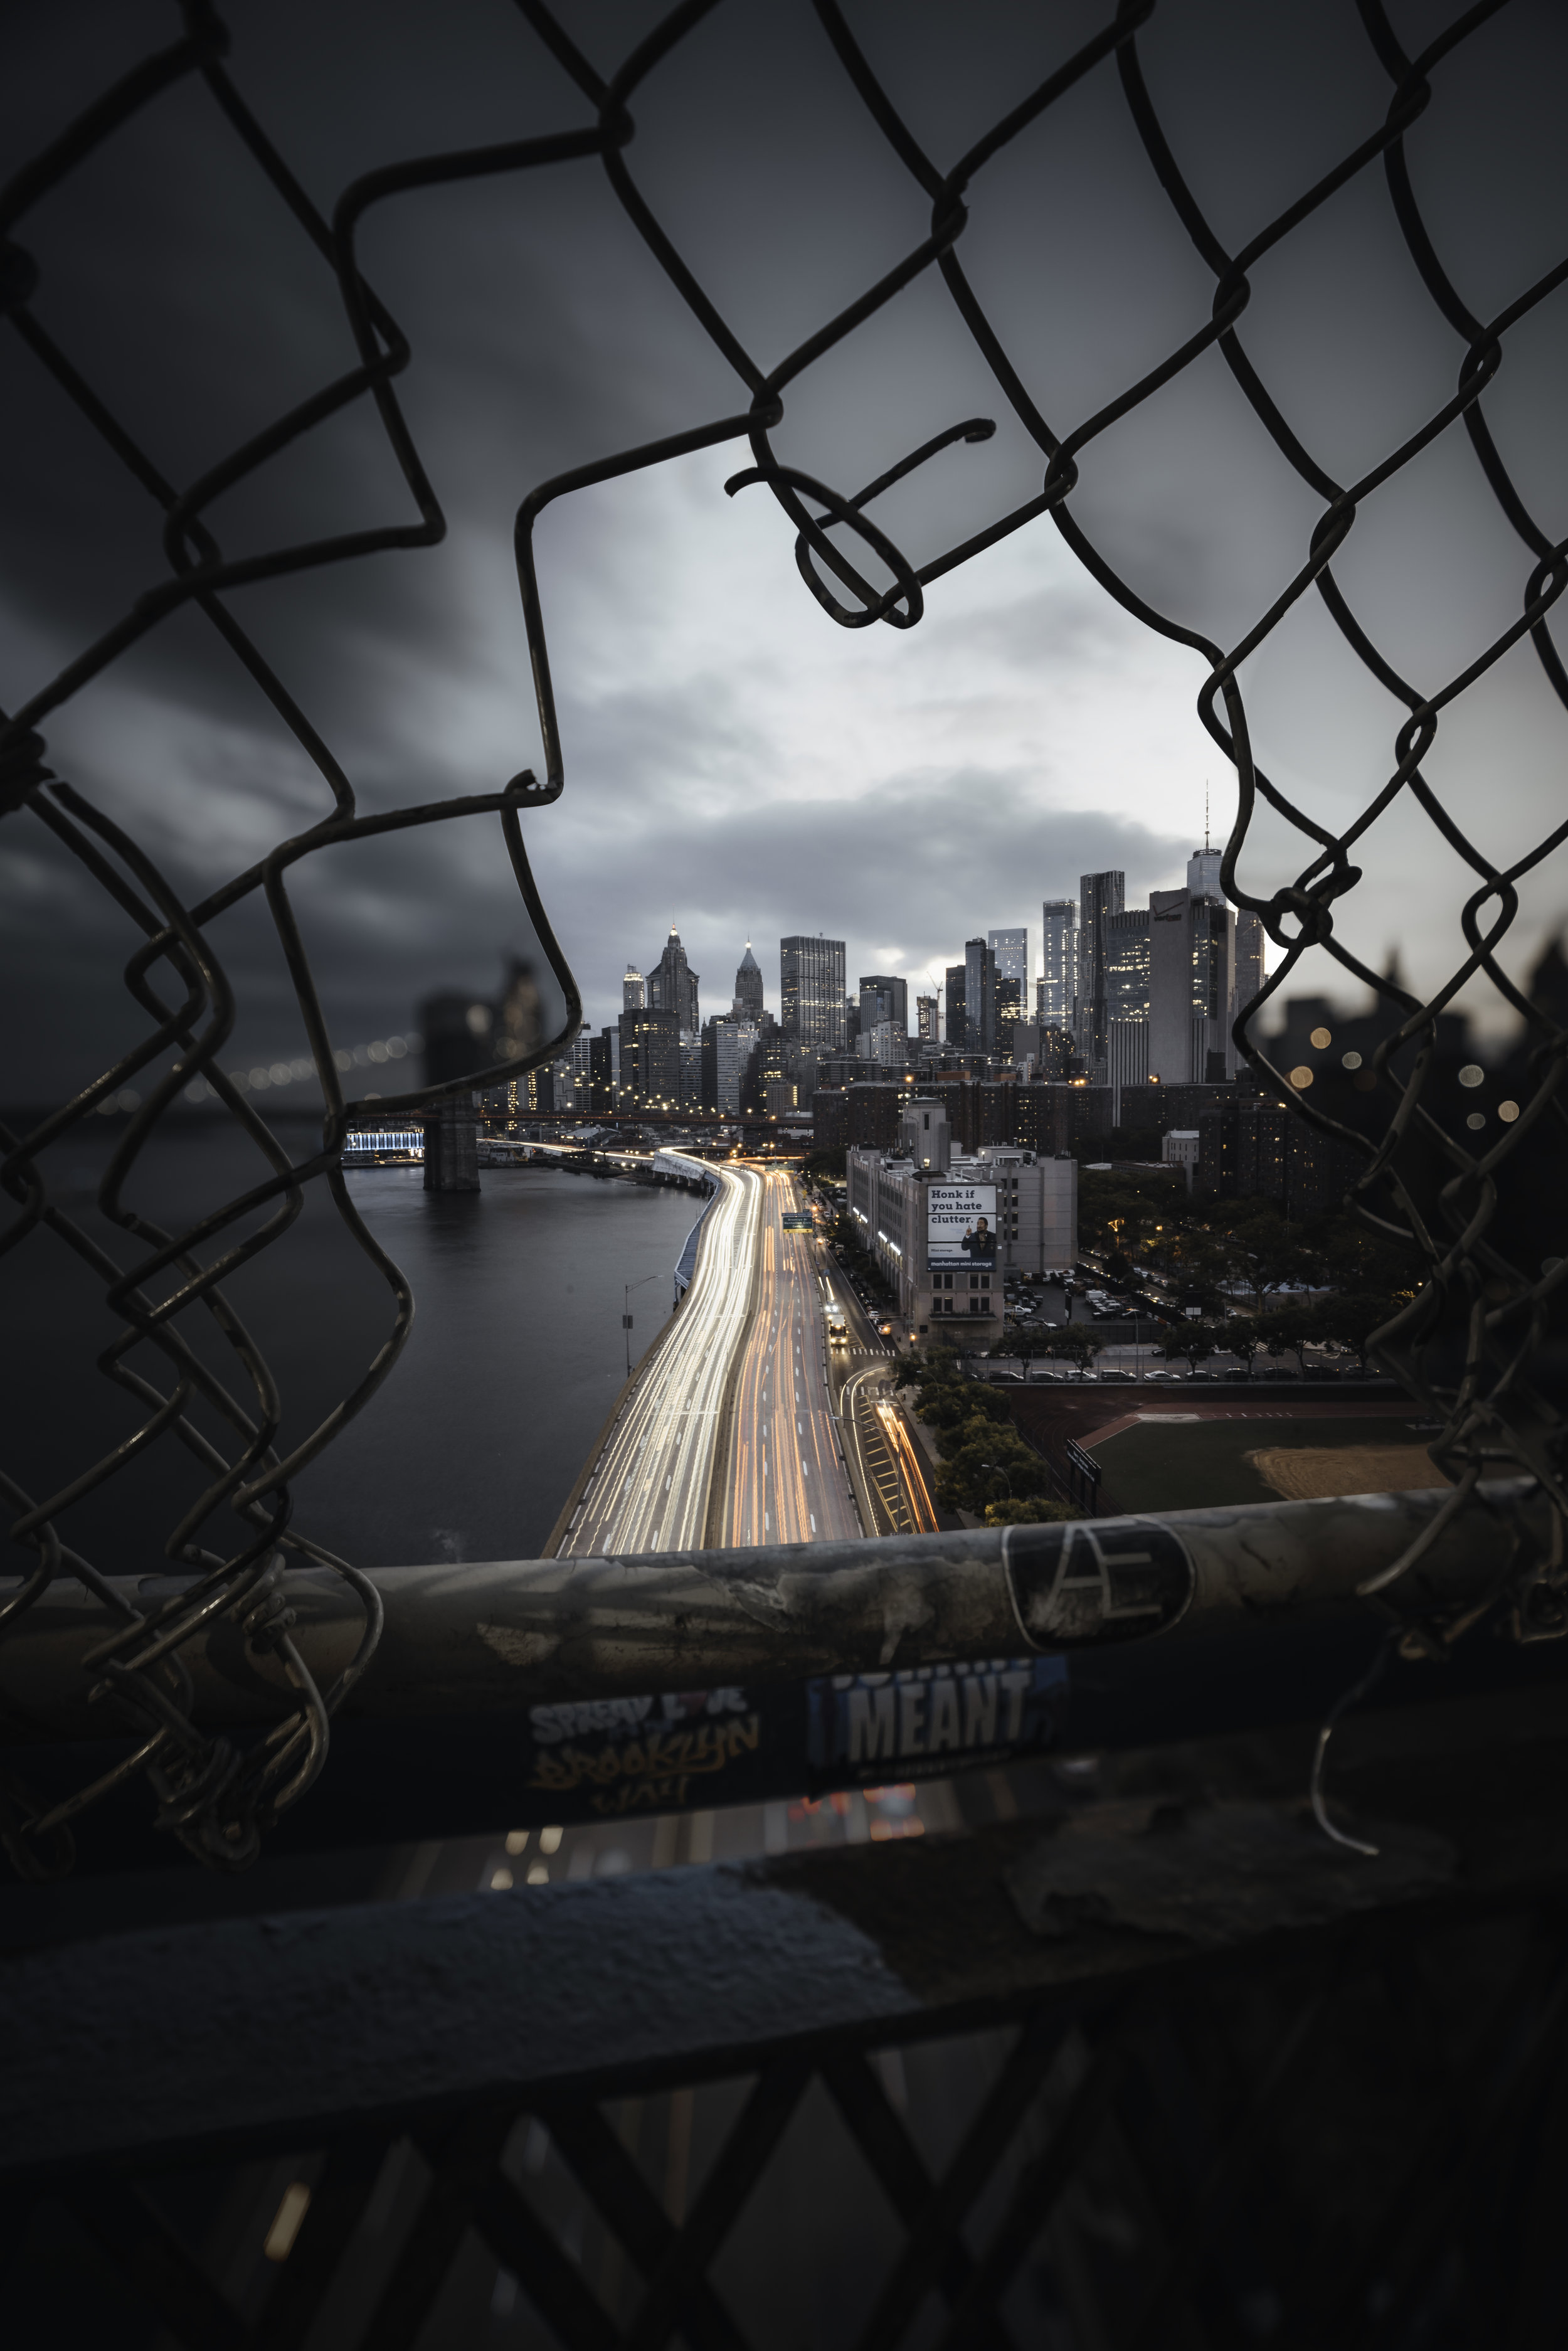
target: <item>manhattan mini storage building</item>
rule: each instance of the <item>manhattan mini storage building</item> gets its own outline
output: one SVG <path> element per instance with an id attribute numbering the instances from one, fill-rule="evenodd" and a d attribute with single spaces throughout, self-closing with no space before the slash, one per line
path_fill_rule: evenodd
<path id="1" fill-rule="evenodd" d="M 1077 1258 L 1077 1162 L 1041 1156 L 1012 1145 L 987 1145 L 970 1155 L 953 1155 L 945 1109 L 939 1102 L 915 1097 L 903 1116 L 898 1144 L 889 1150 L 851 1149 L 846 1155 L 847 1204 L 866 1246 L 897 1295 L 899 1310 L 912 1336 L 939 1335 L 950 1318 L 962 1317 L 968 1343 L 988 1343 L 1001 1330 L 1005 1280 L 1071 1268 Z"/>

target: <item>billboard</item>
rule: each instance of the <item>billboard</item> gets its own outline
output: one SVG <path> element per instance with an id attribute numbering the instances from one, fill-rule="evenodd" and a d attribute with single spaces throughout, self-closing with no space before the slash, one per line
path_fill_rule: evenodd
<path id="1" fill-rule="evenodd" d="M 945 1182 L 926 1186 L 927 1243 L 928 1261 L 931 1269 L 994 1269 L 996 1251 L 996 1186 Z"/>

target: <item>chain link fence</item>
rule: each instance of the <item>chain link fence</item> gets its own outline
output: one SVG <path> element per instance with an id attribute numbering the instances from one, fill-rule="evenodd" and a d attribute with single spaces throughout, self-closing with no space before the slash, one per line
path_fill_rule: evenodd
<path id="1" fill-rule="evenodd" d="M 114 1770 L 47 1811 L 8 1779 L 0 1820 L 10 1857 L 26 1876 L 68 1869 L 71 1819 L 126 1778 L 145 1774 L 162 1825 L 210 1865 L 238 1868 L 324 1766 L 332 1713 L 373 1661 L 381 1620 L 372 1584 L 294 1523 L 291 1488 L 390 1376 L 409 1331 L 408 1285 L 356 1212 L 340 1165 L 356 1118 L 291 896 L 297 867 L 324 851 L 413 827 L 494 821 L 566 1009 L 559 1035 L 462 1081 L 501 1084 L 553 1057 L 580 1024 L 580 999 L 531 876 L 522 820 L 559 799 L 566 778 L 532 540 L 538 516 L 572 492 L 732 442 L 744 453 L 727 490 L 766 489 L 792 523 L 800 580 L 840 627 L 916 627 L 932 586 L 1013 532 L 1049 521 L 1099 586 L 1141 622 L 1207 663 L 1197 713 L 1237 775 L 1237 813 L 1221 867 L 1230 902 L 1259 915 L 1281 955 L 1237 1043 L 1305 1121 L 1362 1152 L 1354 1207 L 1374 1230 L 1416 1243 L 1428 1269 L 1419 1294 L 1377 1335 L 1375 1353 L 1443 1426 L 1433 1455 L 1455 1483 L 1444 1512 L 1365 1592 L 1408 1646 L 1437 1655 L 1489 1610 L 1527 1641 L 1568 1630 L 1561 1413 L 1533 1372 L 1568 1257 L 1532 1266 L 1511 1255 L 1505 1203 L 1511 1166 L 1527 1148 L 1559 1150 L 1566 1032 L 1500 960 L 1524 882 L 1568 837 L 1568 821 L 1500 865 L 1423 773 L 1445 716 L 1516 649 L 1532 658 L 1560 706 L 1568 684 L 1550 628 L 1568 546 L 1533 511 L 1501 455 L 1484 406 L 1510 341 L 1568 277 L 1564 260 L 1484 319 L 1467 308 L 1415 192 L 1406 143 L 1455 85 L 1503 0 L 1473 5 L 1412 57 L 1377 0 L 1361 0 L 1358 20 L 1387 93 L 1354 143 L 1236 251 L 1219 236 L 1177 162 L 1139 56 L 1156 0 L 1128 0 L 954 162 L 925 153 L 834 0 L 816 0 L 824 72 L 842 75 L 862 105 L 865 139 L 887 151 L 930 203 L 928 232 L 888 271 L 771 367 L 753 358 L 661 223 L 632 167 L 638 99 L 713 14 L 714 0 L 689 0 L 665 16 L 606 79 L 538 0 L 518 0 L 530 34 L 580 93 L 580 124 L 557 133 L 397 162 L 354 180 L 324 214 L 248 102 L 223 16 L 187 0 L 178 39 L 143 58 L 50 136 L 4 192 L 0 303 L 25 351 L 161 514 L 167 571 L 10 716 L 0 737 L 0 814 L 46 830 L 143 936 L 123 978 L 144 1025 L 139 1040 L 27 1134 L 5 1133 L 5 1247 L 69 1252 L 91 1272 L 121 1327 L 97 1368 L 136 1404 L 136 1431 L 46 1495 L 4 1478 L 13 1542 L 33 1556 L 0 1606 L 0 1633 L 14 1633 L 55 1576 L 78 1577 L 104 1604 L 104 1635 L 89 1660 L 107 1731 L 135 1742 Z M 398 392 L 413 350 L 359 261 L 360 231 L 373 210 L 468 180 L 542 173 L 594 157 L 649 256 L 735 374 L 735 410 L 542 483 L 517 511 L 515 550 L 544 747 L 543 767 L 491 791 L 361 814 L 345 768 L 235 611 L 233 591 L 377 556 L 411 558 L 441 540 L 446 518 Z M 196 91 L 334 281 L 358 360 L 185 483 L 167 479 L 117 411 L 115 384 L 95 381 L 40 320 L 26 225 L 129 125 Z M 1116 89 L 1138 148 L 1214 286 L 1207 310 L 1158 362 L 1075 423 L 1049 419 L 964 268 L 965 235 L 1010 149 L 1051 135 L 1052 110 L 1092 77 Z M 50 720 L 149 633 L 193 608 L 255 682 L 320 776 L 322 814 L 197 903 L 187 904 L 129 831 L 50 766 Z M 1220 644 L 1146 601 L 1074 515 L 1073 497 L 1110 430 L 1216 353 L 1290 475 L 1317 504 L 1294 576 L 1235 643 Z M 791 389 L 908 289 L 938 280 L 1042 465 L 1039 492 L 919 563 L 873 517 L 878 497 L 956 444 L 990 438 L 994 419 L 965 416 L 850 493 L 790 464 L 783 439 Z M 1339 481 L 1291 423 L 1290 386 L 1270 383 L 1247 348 L 1248 302 L 1276 255 L 1355 182 L 1380 180 L 1412 266 L 1460 353 L 1453 389 L 1357 480 Z M 1445 434 L 1463 441 L 1518 545 L 1518 614 L 1447 681 L 1414 684 L 1373 636 L 1333 568 L 1364 511 Z M 280 1452 L 281 1397 L 225 1285 L 290 1228 L 315 1184 L 388 1286 L 392 1328 L 359 1381 L 306 1438 Z M 1333 831 L 1260 769 L 1249 729 L 1243 669 L 1311 598 L 1403 717 L 1386 781 L 1347 827 Z M 1427 822 L 1474 879 L 1448 977 L 1423 998 L 1357 958 L 1335 927 L 1367 829 L 1396 803 Z M 416 518 L 283 546 L 225 549 L 208 517 L 215 502 L 356 407 L 372 410 Z M 296 1159 L 222 1065 L 237 1006 L 211 934 L 218 917 L 248 899 L 263 903 L 287 967 L 323 1101 L 320 1146 Z M 1373 1069 L 1382 1123 L 1354 1129 L 1291 1085 L 1255 1037 L 1258 1014 L 1317 949 L 1384 1000 L 1393 1022 Z M 66 1541 L 70 1510 L 156 1447 L 183 1447 L 205 1480 L 161 1547 L 193 1580 L 141 1611 Z M 267 1172 L 200 1221 L 165 1228 L 126 1204 L 127 1182 L 183 1094 L 204 1086 Z M 1437 1024 L 1458 995 L 1484 981 L 1529 1032 L 1531 1086 L 1513 1123 L 1482 1144 L 1433 1099 Z M 1551 1503 L 1551 1541 L 1518 1547 L 1493 1596 L 1459 1613 L 1419 1608 L 1421 1558 L 1457 1512 L 1487 1509 L 1478 1480 L 1527 1473 Z M 222 1614 L 284 1660 L 298 1702 L 267 1736 L 244 1750 L 196 1728 L 181 1649 Z M 278 1575 L 289 1558 L 334 1569 L 360 1598 L 364 1630 L 351 1665 L 320 1689 L 299 1657 Z M 103 1175 L 98 1207 L 124 1239 L 112 1256 L 51 1196 L 43 1155 L 137 1080 L 140 1098 Z M 1294 831 L 1305 862 L 1288 888 L 1250 890 L 1249 844 L 1264 809 Z M 375 1118 L 402 1122 L 455 1090 L 429 1087 L 376 1098 Z M 200 1322 L 222 1340 L 228 1375 L 220 1378 L 188 1334 Z"/>

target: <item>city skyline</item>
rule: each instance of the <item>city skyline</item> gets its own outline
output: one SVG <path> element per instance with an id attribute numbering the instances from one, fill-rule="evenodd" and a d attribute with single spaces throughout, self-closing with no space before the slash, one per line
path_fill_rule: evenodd
<path id="1" fill-rule="evenodd" d="M 963 941 L 957 961 L 922 969 L 848 977 L 854 960 L 846 943 L 821 933 L 788 933 L 778 941 L 778 986 L 769 986 L 767 964 L 758 962 L 753 936 L 745 939 L 737 984 L 747 975 L 747 1016 L 763 1012 L 807 1042 L 822 1045 L 785 1017 L 786 964 L 791 951 L 819 946 L 835 955 L 842 973 L 845 1009 L 858 1006 L 860 1019 L 886 1019 L 901 1013 L 903 1032 L 919 1040 L 918 1003 L 936 997 L 942 1039 L 988 1051 L 1005 1045 L 1004 1029 L 1012 1019 L 1070 1027 L 1091 1017 L 1095 996 L 1080 991 L 1081 976 L 1093 990 L 1094 972 L 1079 967 L 1086 893 L 1105 904 L 1108 934 L 1118 942 L 1142 936 L 1141 950 L 1118 943 L 1099 982 L 1110 1018 L 1146 1018 L 1150 977 L 1148 925 L 1182 901 L 1201 900 L 1224 906 L 1218 878 L 1219 852 L 1205 844 L 1188 853 L 1184 882 L 1169 890 L 1127 891 L 1125 873 L 1114 868 L 1081 875 L 1074 896 L 1041 899 L 1041 921 L 985 927 L 984 935 Z M 1242 916 L 1247 943 L 1239 938 L 1229 951 L 1233 963 L 1260 979 L 1268 959 L 1268 939 L 1256 917 Z M 982 956 L 991 992 L 1003 991 L 987 1017 L 984 1039 L 969 1033 L 967 977 L 978 967 Z M 739 1015 L 740 996 L 701 1008 L 695 971 L 690 980 L 698 1025 Z M 624 1004 L 634 983 L 651 990 L 654 985 L 631 959 L 622 987 Z M 673 925 L 664 956 L 674 947 L 686 966 L 679 927 Z M 961 1009 L 962 1036 L 949 1029 L 949 996 Z M 584 1026 L 592 1026 L 590 991 L 584 987 Z M 1061 1008 L 1047 1010 L 1039 991 L 1049 990 Z M 1086 1034 L 1081 1040 L 1089 1050 L 1096 1041 Z M 1017 998 L 1002 1000 L 1010 983 Z"/>
<path id="2" fill-rule="evenodd" d="M 1026 996 L 1020 1017 L 1034 1018 L 1034 991 L 1042 973 L 1046 946 L 1039 893 L 1030 901 L 1033 913 L 1013 906 L 1009 922 L 992 921 L 995 907 L 977 906 L 971 918 L 955 917 L 951 943 L 918 958 L 888 947 L 858 946 L 853 932 L 837 942 L 843 946 L 847 996 L 857 997 L 860 975 L 880 970 L 904 986 L 909 1033 L 918 1035 L 915 1008 L 919 998 L 936 995 L 941 1003 L 946 1034 L 946 969 L 963 960 L 968 940 L 1010 938 L 1021 930 L 1027 934 Z M 775 1020 L 783 1020 L 779 953 L 784 937 L 835 936 L 818 925 L 768 934 L 753 924 L 740 934 L 738 946 L 714 922 L 683 915 L 670 923 L 669 935 L 682 943 L 694 971 L 712 968 L 716 977 L 702 999 L 702 1020 L 729 1010 L 727 976 L 747 952 L 759 959 L 764 987 L 764 1008 Z M 586 1023 L 598 1028 L 622 1009 L 622 977 L 605 978 L 597 967 L 578 972 Z M 1145 904 L 1154 888 L 1180 886 L 1197 847 L 1174 851 L 1161 880 L 1136 885 L 1128 878 L 1128 902 Z M 659 956 L 647 952 L 624 957 L 624 968 L 647 981 Z M 1060 899 L 1078 904 L 1082 873 L 1055 875 L 1051 880 L 1061 884 Z M 1052 891 L 1048 882 L 1043 897 L 1049 904 Z"/>

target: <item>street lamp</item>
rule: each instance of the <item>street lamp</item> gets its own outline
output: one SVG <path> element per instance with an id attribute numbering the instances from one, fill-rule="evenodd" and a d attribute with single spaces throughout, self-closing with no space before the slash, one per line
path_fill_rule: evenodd
<path id="1" fill-rule="evenodd" d="M 645 1286 L 647 1282 L 658 1278 L 656 1274 L 652 1274 L 636 1282 L 623 1285 L 623 1306 L 622 1325 L 625 1341 L 627 1377 L 631 1375 L 630 1345 L 630 1334 L 633 1325 L 633 1320 L 629 1308 L 629 1298 L 632 1290 Z"/>

